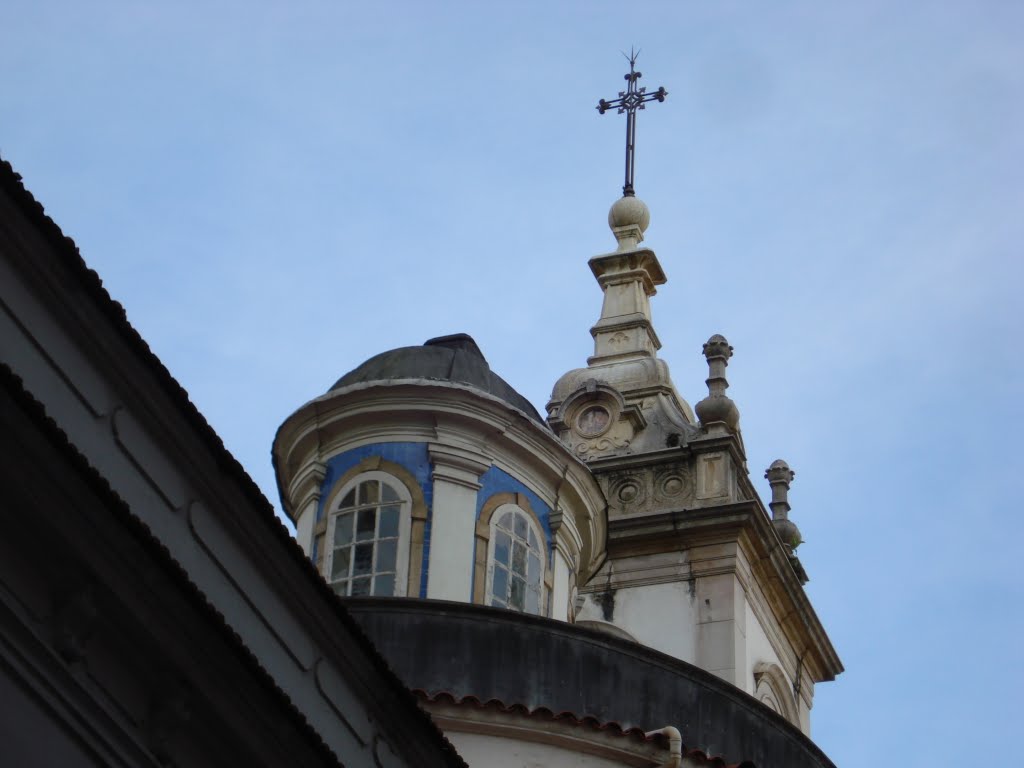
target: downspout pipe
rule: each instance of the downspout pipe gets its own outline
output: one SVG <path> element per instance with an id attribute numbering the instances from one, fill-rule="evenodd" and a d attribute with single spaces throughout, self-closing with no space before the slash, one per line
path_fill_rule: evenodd
<path id="1" fill-rule="evenodd" d="M 682 740 L 680 731 L 676 728 L 672 726 L 667 726 L 660 729 L 645 733 L 645 736 L 650 738 L 660 734 L 666 737 L 669 743 L 669 757 L 668 761 L 662 764 L 658 768 L 680 768 L 682 761 Z"/>

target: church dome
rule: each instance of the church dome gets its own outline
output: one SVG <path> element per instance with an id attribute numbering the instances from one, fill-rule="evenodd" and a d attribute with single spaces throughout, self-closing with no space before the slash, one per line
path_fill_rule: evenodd
<path id="1" fill-rule="evenodd" d="M 491 370 L 479 347 L 469 334 L 456 334 L 427 340 L 422 346 L 402 347 L 378 354 L 343 376 L 331 387 L 330 392 L 355 384 L 375 382 L 387 382 L 405 379 L 423 379 L 464 384 L 498 398 L 527 414 L 532 419 L 546 427 L 545 422 L 527 399 Z"/>

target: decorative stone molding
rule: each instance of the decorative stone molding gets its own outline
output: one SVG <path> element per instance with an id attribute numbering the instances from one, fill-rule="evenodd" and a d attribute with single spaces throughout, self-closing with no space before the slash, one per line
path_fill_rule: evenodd
<path id="1" fill-rule="evenodd" d="M 591 379 L 567 397 L 554 412 L 549 420 L 553 428 L 576 456 L 585 461 L 609 454 L 628 453 L 634 436 L 647 425 L 640 403 L 627 404 L 622 395 L 612 387 Z"/>
<path id="2" fill-rule="evenodd" d="M 296 510 L 303 510 L 312 502 L 319 501 L 323 488 L 323 483 L 326 476 L 326 465 L 321 461 L 312 461 L 301 469 L 295 476 L 289 486 L 287 497 L 294 500 L 294 506 Z"/>
<path id="3" fill-rule="evenodd" d="M 793 554 L 802 541 L 799 528 L 787 517 L 791 507 L 788 501 L 788 494 L 791 482 L 795 478 L 795 474 L 784 460 L 776 459 L 765 472 L 764 476 L 769 482 L 772 493 L 772 500 L 769 504 L 772 512 L 772 521 L 782 543 L 789 553 Z"/>
<path id="4" fill-rule="evenodd" d="M 609 488 L 608 492 L 610 504 L 624 514 L 643 510 L 647 505 L 649 493 L 647 472 L 631 472 L 615 473 L 609 480 Z"/>
<path id="5" fill-rule="evenodd" d="M 728 362 L 734 352 L 723 335 L 715 334 L 703 346 L 703 353 L 708 362 L 709 375 L 706 381 L 709 391 L 709 396 L 696 404 L 695 411 L 704 429 L 710 432 L 737 432 L 739 423 L 739 412 L 734 402 L 726 396 L 725 392 L 729 385 L 725 373 Z"/>
<path id="6" fill-rule="evenodd" d="M 595 343 L 594 354 L 588 361 L 589 366 L 603 360 L 631 357 L 653 357 L 661 345 L 654 330 L 651 317 L 649 298 L 656 293 L 656 286 L 667 282 L 664 273 L 653 250 L 632 248 L 593 258 L 588 263 L 604 294 L 601 317 L 591 330 Z"/>
<path id="7" fill-rule="evenodd" d="M 654 478 L 654 488 L 655 498 L 661 502 L 685 506 L 693 502 L 694 491 L 692 475 L 688 467 L 678 465 L 657 469 Z"/>
<path id="8" fill-rule="evenodd" d="M 768 662 L 758 662 L 754 667 L 753 673 L 754 683 L 754 697 L 774 710 L 796 726 L 800 728 L 800 719 L 797 703 L 793 692 L 793 688 L 782 669 L 777 664 Z"/>
<path id="9" fill-rule="evenodd" d="M 481 455 L 473 453 L 467 450 L 436 443 L 429 443 L 428 450 L 433 467 L 433 476 L 435 480 L 439 479 L 469 488 L 475 491 L 480 489 L 479 477 L 491 466 L 491 462 Z"/>
<path id="10" fill-rule="evenodd" d="M 723 451 L 711 453 L 701 454 L 697 457 L 697 471 L 696 498 L 700 500 L 721 499 L 728 499 L 731 494 L 731 463 L 729 455 Z"/>
<path id="11" fill-rule="evenodd" d="M 680 510 L 693 507 L 695 503 L 695 490 L 692 471 L 687 462 L 676 461 L 671 463 L 652 466 L 648 463 L 621 469 L 612 469 L 598 472 L 598 478 L 605 489 L 611 513 L 618 517 L 648 513 L 654 511 Z"/>

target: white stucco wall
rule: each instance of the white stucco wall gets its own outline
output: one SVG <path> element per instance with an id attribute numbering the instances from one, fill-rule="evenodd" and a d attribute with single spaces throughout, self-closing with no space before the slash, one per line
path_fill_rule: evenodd
<path id="1" fill-rule="evenodd" d="M 746 614 L 742 587 L 734 573 L 728 572 L 697 579 L 696 594 L 697 616 L 696 664 L 726 681 L 739 686 L 747 673 L 745 652 L 746 634 Z"/>
<path id="2" fill-rule="evenodd" d="M 621 588 L 614 591 L 614 605 L 611 623 L 626 631 L 640 643 L 693 664 L 696 658 L 696 623 L 695 596 L 691 594 L 690 581 L 679 581 L 633 587 Z M 577 619 L 605 621 L 599 594 L 590 593 L 586 598 Z"/>
<path id="3" fill-rule="evenodd" d="M 467 486 L 448 481 L 435 475 L 433 490 L 433 516 L 429 558 L 428 598 L 466 602 L 472 601 L 472 587 L 475 523 L 477 490 Z"/>
<path id="4" fill-rule="evenodd" d="M 562 553 L 557 548 L 553 554 L 553 565 L 551 607 L 550 617 L 562 621 L 567 621 L 569 617 L 572 572 Z"/>

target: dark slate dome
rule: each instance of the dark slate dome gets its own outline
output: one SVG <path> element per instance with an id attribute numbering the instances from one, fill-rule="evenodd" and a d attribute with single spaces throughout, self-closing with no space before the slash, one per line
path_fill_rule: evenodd
<path id="1" fill-rule="evenodd" d="M 524 412 L 540 424 L 546 424 L 529 401 L 491 370 L 475 341 L 468 334 L 455 334 L 427 340 L 422 346 L 403 347 L 378 354 L 343 376 L 331 387 L 331 391 L 354 384 L 417 378 L 453 382 L 467 385 L 496 397 Z"/>

